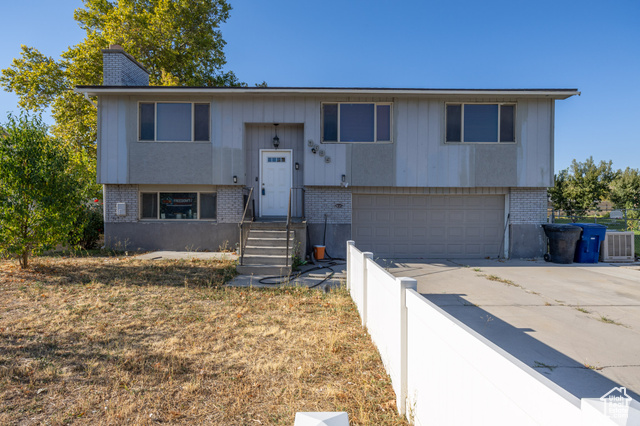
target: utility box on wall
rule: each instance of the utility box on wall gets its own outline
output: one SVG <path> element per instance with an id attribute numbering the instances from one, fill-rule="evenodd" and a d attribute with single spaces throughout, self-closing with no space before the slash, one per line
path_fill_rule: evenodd
<path id="1" fill-rule="evenodd" d="M 126 216 L 126 203 L 116 203 L 116 215 L 119 216 Z"/>

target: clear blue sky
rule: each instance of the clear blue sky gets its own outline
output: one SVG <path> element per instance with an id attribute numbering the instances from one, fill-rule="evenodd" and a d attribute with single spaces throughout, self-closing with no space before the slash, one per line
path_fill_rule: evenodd
<path id="1" fill-rule="evenodd" d="M 465 88 L 578 88 L 583 95 L 556 102 L 556 171 L 567 167 L 573 158 L 582 161 L 591 155 L 596 160 L 613 160 L 614 168 L 640 168 L 640 133 L 637 128 L 640 118 L 640 0 L 584 1 L 543 0 L 533 1 L 421 0 L 392 2 L 376 0 L 307 1 L 295 0 L 230 0 L 234 10 L 223 28 L 229 70 L 251 85 L 265 80 L 271 86 L 331 86 Z M 22 0 L 17 2 L 1 1 L 0 8 L 3 24 L 0 29 L 0 68 L 6 68 L 19 52 L 21 43 L 36 47 L 45 54 L 56 57 L 69 46 L 81 41 L 84 35 L 73 19 L 73 9 L 82 6 L 81 0 Z M 16 111 L 16 96 L 0 91 L 0 121 L 4 121 L 5 111 Z"/>

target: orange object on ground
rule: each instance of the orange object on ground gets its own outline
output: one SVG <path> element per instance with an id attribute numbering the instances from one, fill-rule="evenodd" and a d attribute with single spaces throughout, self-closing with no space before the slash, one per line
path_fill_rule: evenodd
<path id="1" fill-rule="evenodd" d="M 323 260 L 325 255 L 325 246 L 319 245 L 315 245 L 314 248 L 314 256 L 316 260 Z"/>

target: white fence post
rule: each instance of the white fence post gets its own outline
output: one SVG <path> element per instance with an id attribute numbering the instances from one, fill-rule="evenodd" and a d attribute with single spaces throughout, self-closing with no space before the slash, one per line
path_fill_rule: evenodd
<path id="1" fill-rule="evenodd" d="M 352 277 L 351 270 L 352 265 L 351 264 L 351 246 L 355 246 L 355 242 L 352 240 L 348 240 L 347 243 L 347 278 L 346 282 L 347 290 L 351 291 L 351 281 Z"/>
<path id="2" fill-rule="evenodd" d="M 396 396 L 397 400 L 396 403 L 400 415 L 405 415 L 408 390 L 408 312 L 406 304 L 406 294 L 408 289 L 412 289 L 417 291 L 417 280 L 405 277 L 400 277 L 395 279 L 398 286 L 399 295 L 400 331 L 399 336 L 400 366 L 400 392 Z"/>
<path id="3" fill-rule="evenodd" d="M 362 306 L 362 323 L 363 327 L 367 327 L 367 317 L 368 309 L 367 304 L 368 282 L 367 263 L 367 259 L 370 259 L 373 263 L 373 252 L 363 252 L 363 271 Z"/>

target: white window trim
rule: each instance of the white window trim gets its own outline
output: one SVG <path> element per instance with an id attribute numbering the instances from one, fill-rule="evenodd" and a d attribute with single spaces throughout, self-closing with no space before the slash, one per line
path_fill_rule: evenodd
<path id="1" fill-rule="evenodd" d="M 344 102 L 321 102 L 321 118 L 320 122 L 321 132 L 321 143 L 326 144 L 373 144 L 371 143 L 380 144 L 393 144 L 393 102 L 352 102 L 346 101 Z M 360 141 L 356 142 L 352 141 L 340 141 L 340 104 L 370 104 L 374 105 L 374 124 L 373 122 L 375 141 Z M 337 118 L 337 141 L 324 141 L 324 105 L 333 104 L 338 105 Z M 377 141 L 377 106 L 381 106 L 386 105 L 390 106 L 390 140 Z"/>
<path id="2" fill-rule="evenodd" d="M 179 101 L 171 101 L 163 100 L 161 101 L 138 101 L 137 108 L 137 142 L 146 143 L 204 143 L 208 144 L 211 143 L 212 137 L 211 102 Z M 186 141 L 184 140 L 178 140 L 174 141 L 170 140 L 157 140 L 158 133 L 157 129 L 158 123 L 158 116 L 157 118 L 158 111 L 157 104 L 167 104 L 169 103 L 176 104 L 191 104 L 191 139 Z M 209 128 L 209 139 L 205 141 L 195 140 L 195 104 L 204 104 L 209 105 L 209 112 L 208 116 Z M 144 104 L 154 104 L 154 140 L 142 140 L 141 135 L 140 104 Z"/>
<path id="3" fill-rule="evenodd" d="M 152 222 L 163 221 L 174 223 L 191 222 L 217 222 L 218 210 L 218 191 L 194 191 L 186 189 L 181 190 L 139 190 L 139 206 L 138 219 L 141 221 L 148 221 Z M 190 193 L 188 192 L 194 193 L 193 192 L 197 193 L 197 212 L 198 218 L 194 219 L 164 219 L 160 218 L 160 193 Z M 201 202 L 200 197 L 202 193 L 207 194 L 216 194 L 216 219 L 212 219 L 208 218 L 204 219 L 201 218 Z M 142 217 L 143 213 L 143 194 L 153 194 L 155 193 L 157 197 L 156 203 L 157 215 L 155 219 Z"/>
<path id="4" fill-rule="evenodd" d="M 516 124 L 517 120 L 517 102 L 446 102 L 444 109 L 444 144 L 451 144 L 459 145 L 464 144 L 501 144 L 499 145 L 513 144 L 517 144 L 517 128 Z M 498 117 L 497 121 L 498 129 L 497 141 L 485 142 L 468 142 L 464 141 L 464 105 L 498 105 Z M 461 105 L 461 142 L 453 141 L 446 141 L 447 125 L 447 105 Z M 510 141 L 500 142 L 500 134 L 501 106 L 514 106 L 514 141 Z"/>

